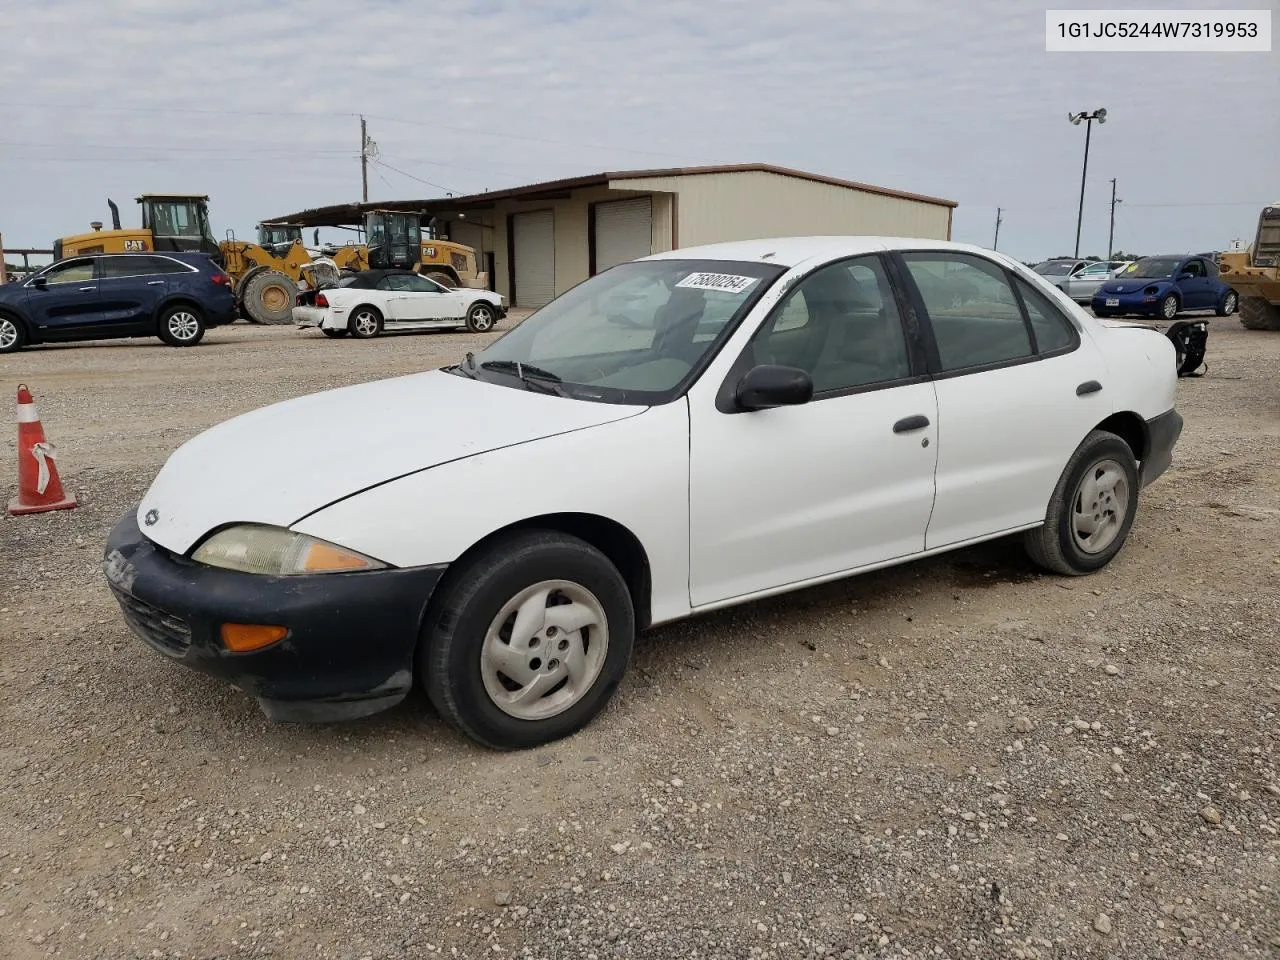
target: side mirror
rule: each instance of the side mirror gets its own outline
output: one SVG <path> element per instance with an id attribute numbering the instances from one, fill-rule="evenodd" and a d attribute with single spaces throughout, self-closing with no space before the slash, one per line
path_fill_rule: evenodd
<path id="1" fill-rule="evenodd" d="M 32 283 L 33 287 L 40 289 L 47 289 L 47 279 L 43 276 L 37 276 Z"/>
<path id="2" fill-rule="evenodd" d="M 1189 272 L 1182 272 L 1178 277 L 1178 281 L 1190 279 L 1193 279 L 1194 275 Z"/>
<path id="3" fill-rule="evenodd" d="M 738 408 L 747 412 L 781 406 L 800 405 L 808 402 L 812 399 L 814 388 L 812 380 L 808 373 L 798 368 L 780 365 L 759 365 L 749 370 L 740 380 L 735 391 L 735 400 Z"/>

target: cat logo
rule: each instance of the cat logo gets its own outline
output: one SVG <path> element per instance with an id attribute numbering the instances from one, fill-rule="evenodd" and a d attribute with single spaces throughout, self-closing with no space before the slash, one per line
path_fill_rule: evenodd
<path id="1" fill-rule="evenodd" d="M 428 246 L 424 248 L 424 258 L 435 258 L 437 254 L 436 253 L 436 248 L 433 246 Z"/>
<path id="2" fill-rule="evenodd" d="M 124 242 L 124 251 L 129 252 L 146 251 L 146 241 L 139 239 L 126 239 Z"/>

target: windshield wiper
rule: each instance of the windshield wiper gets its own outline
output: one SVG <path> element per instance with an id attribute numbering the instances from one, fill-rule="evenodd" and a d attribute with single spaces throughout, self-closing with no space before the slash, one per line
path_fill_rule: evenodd
<path id="1" fill-rule="evenodd" d="M 542 392 L 560 396 L 565 396 L 564 390 L 557 385 L 562 382 L 562 378 L 556 374 L 537 366 L 509 360 L 493 360 L 480 363 L 480 369 L 504 372 L 514 372 L 517 378 L 529 389 L 537 389 Z"/>

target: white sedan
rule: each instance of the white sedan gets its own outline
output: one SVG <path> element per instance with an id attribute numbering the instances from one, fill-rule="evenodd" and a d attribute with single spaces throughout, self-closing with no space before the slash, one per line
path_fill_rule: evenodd
<path id="1" fill-rule="evenodd" d="M 466 288 L 449 288 L 421 275 L 405 270 L 370 270 L 344 279 L 339 286 L 301 293 L 293 310 L 294 323 L 301 328 L 318 328 L 329 337 L 351 336 L 362 339 L 372 338 L 383 332 L 441 329 L 466 329 L 476 333 L 491 330 L 506 313 L 505 297 L 491 291 Z"/>
<path id="2" fill-rule="evenodd" d="M 525 748 L 568 735 L 597 715 L 623 678 L 638 629 L 1009 535 L 1019 534 L 1036 564 L 1061 575 L 1084 575 L 1102 568 L 1120 551 L 1134 521 L 1140 489 L 1167 470 L 1183 421 L 1174 408 L 1175 354 L 1169 339 L 1143 326 L 1093 318 L 1045 280 L 1008 257 L 976 247 L 924 240 L 828 237 L 757 240 L 675 251 L 616 266 L 575 287 L 474 356 L 442 369 L 305 396 L 235 418 L 196 437 L 171 456 L 141 502 L 109 535 L 104 568 L 131 628 L 154 648 L 192 667 L 220 675 L 255 697 L 269 716 L 284 720 L 340 719 L 396 704 L 419 682 L 446 719 L 479 742 L 495 748 Z M 245 472 L 244 462 L 276 463 L 278 470 Z"/>

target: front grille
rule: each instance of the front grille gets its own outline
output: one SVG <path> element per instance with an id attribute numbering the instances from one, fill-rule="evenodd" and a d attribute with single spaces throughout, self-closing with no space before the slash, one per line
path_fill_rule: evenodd
<path id="1" fill-rule="evenodd" d="M 154 648 L 171 657 L 182 658 L 192 643 L 192 633 L 190 625 L 180 618 L 164 612 L 116 589 L 115 594 L 128 624 L 141 638 Z"/>

